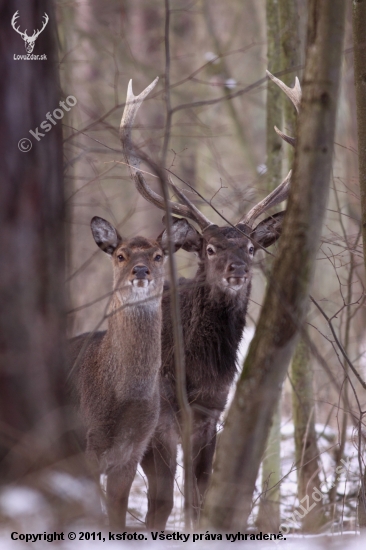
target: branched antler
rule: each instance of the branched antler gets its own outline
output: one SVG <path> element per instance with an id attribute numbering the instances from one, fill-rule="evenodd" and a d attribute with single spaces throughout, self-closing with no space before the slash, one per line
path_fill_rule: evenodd
<path id="1" fill-rule="evenodd" d="M 274 189 L 271 193 L 256 205 L 241 219 L 239 223 L 244 223 L 250 227 L 251 227 L 256 219 L 263 213 L 268 210 L 272 207 L 278 204 L 287 199 L 289 192 L 291 180 L 292 171 L 290 171 L 286 177 L 278 187 Z"/>
<path id="2" fill-rule="evenodd" d="M 149 187 L 140 169 L 141 158 L 136 151 L 133 145 L 131 137 L 132 129 L 137 112 L 145 98 L 155 86 L 158 81 L 158 76 L 146 89 L 137 96 L 133 95 L 132 84 L 132 80 L 129 82 L 125 107 L 120 126 L 120 135 L 125 159 L 130 169 L 131 175 L 135 182 L 136 187 L 139 193 L 148 201 L 161 209 L 165 210 L 164 199 Z M 170 181 L 169 183 L 177 195 L 184 204 L 182 204 L 170 201 L 171 211 L 176 214 L 193 220 L 200 226 L 202 230 L 213 224 L 188 200 L 180 189 L 179 189 Z"/>
<path id="3" fill-rule="evenodd" d="M 242 218 L 241 223 L 245 223 L 251 227 L 254 221 L 261 214 L 284 200 L 288 197 L 290 187 L 292 171 L 291 170 L 279 186 L 275 189 L 264 199 L 256 205 Z M 302 93 L 300 83 L 296 76 L 294 88 L 290 88 L 267 70 L 266 72 L 269 78 L 274 81 L 289 98 L 292 102 L 296 109 L 297 113 L 299 113 Z M 296 139 L 282 132 L 275 125 L 274 129 L 281 138 L 293 146 L 296 144 Z"/>
<path id="4" fill-rule="evenodd" d="M 295 84 L 293 88 L 289 87 L 276 77 L 267 70 L 266 72 L 269 78 L 279 86 L 282 91 L 287 95 L 293 104 L 298 114 L 299 113 L 302 94 L 301 86 L 298 77 L 295 78 Z M 296 139 L 284 133 L 275 126 L 274 128 L 276 132 L 283 140 L 295 147 Z"/>

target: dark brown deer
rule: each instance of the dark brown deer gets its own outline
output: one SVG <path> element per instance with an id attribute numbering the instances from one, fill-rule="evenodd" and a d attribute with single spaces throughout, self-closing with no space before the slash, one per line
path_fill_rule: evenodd
<path id="1" fill-rule="evenodd" d="M 107 506 L 110 525 L 114 528 L 124 528 L 129 491 L 139 463 L 155 430 L 159 416 L 160 394 L 161 340 L 161 305 L 164 277 L 164 252 L 161 242 L 138 237 L 127 240 L 123 239 L 112 225 L 102 218 L 94 217 L 91 222 L 92 233 L 98 246 L 111 257 L 113 271 L 113 294 L 110 305 L 108 330 L 104 332 L 88 333 L 72 339 L 72 357 L 75 362 L 80 352 L 80 364 L 75 370 L 75 378 L 82 420 L 87 430 L 86 441 L 86 450 L 96 475 L 102 472 L 107 473 Z"/>
<path id="2" fill-rule="evenodd" d="M 171 181 L 172 186 L 181 203 L 170 202 L 172 212 L 184 218 L 174 218 L 173 235 L 176 250 L 180 248 L 197 254 L 199 259 L 198 271 L 192 280 L 181 279 L 179 289 L 185 352 L 187 394 L 194 416 L 192 439 L 193 471 L 196 482 L 194 497 L 196 516 L 202 504 L 211 472 L 216 440 L 216 428 L 219 417 L 225 407 L 230 386 L 234 379 L 237 368 L 237 352 L 244 328 L 251 285 L 253 257 L 258 248 L 268 247 L 280 237 L 284 211 L 269 217 L 254 227 L 255 220 L 264 212 L 287 198 L 290 182 L 291 171 L 284 181 L 271 193 L 254 207 L 234 226 L 219 227 L 208 220 Z M 176 396 L 172 325 L 169 293 L 163 300 L 161 399 L 159 421 L 153 438 L 143 458 L 142 465 L 148 479 L 148 511 L 146 521 L 148 528 L 164 529 L 173 505 L 174 478 L 176 469 L 177 446 L 180 438 L 180 416 Z M 145 199 L 163 210 L 164 200 L 149 187 L 139 167 L 140 162 L 131 142 L 131 130 L 136 111 L 144 98 L 156 84 L 157 79 L 139 96 L 133 96 L 131 81 L 128 88 L 126 105 L 121 124 L 121 138 L 125 157 L 138 190 Z M 292 90 L 278 81 L 297 108 L 301 91 L 297 84 Z M 199 232 L 185 218 L 193 220 L 200 227 Z M 164 231 L 161 239 L 167 239 Z"/>

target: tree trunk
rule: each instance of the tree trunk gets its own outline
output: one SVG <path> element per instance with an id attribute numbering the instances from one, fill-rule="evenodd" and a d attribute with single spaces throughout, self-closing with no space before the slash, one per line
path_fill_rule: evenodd
<path id="1" fill-rule="evenodd" d="M 316 438 L 314 400 L 312 382 L 312 366 L 309 360 L 309 354 L 305 342 L 301 339 L 297 346 L 291 366 L 291 375 L 293 387 L 292 398 L 296 463 L 298 467 L 297 472 L 298 496 L 300 501 L 307 494 L 311 495 L 313 486 L 319 487 L 318 462 L 319 452 Z M 281 28 L 281 44 L 282 66 L 284 70 L 290 70 L 301 64 L 299 19 L 297 5 L 293 0 L 280 0 L 279 4 Z M 283 95 L 284 103 L 284 113 L 286 133 L 292 136 L 296 134 L 296 111 L 287 97 Z M 303 518 L 303 529 L 307 531 L 316 530 L 321 523 L 322 514 L 318 511 L 318 506 Z M 284 75 L 283 80 L 288 86 L 292 86 L 294 81 L 294 74 L 290 72 Z M 292 165 L 294 149 L 287 145 L 289 167 Z"/>
<path id="2" fill-rule="evenodd" d="M 358 141 L 359 179 L 361 201 L 362 231 L 364 258 L 365 268 L 366 270 L 366 36 L 365 32 L 366 26 L 366 0 L 354 0 L 353 5 L 353 28 L 354 50 L 354 73 L 356 93 L 357 117 Z M 358 501 L 358 514 L 359 526 L 366 529 L 366 468 L 364 474 L 361 473 L 361 486 Z"/>
<path id="3" fill-rule="evenodd" d="M 299 24 L 299 20 L 297 2 L 293 0 L 279 0 L 279 6 L 281 37 L 281 47 L 282 69 L 288 71 L 282 78 L 286 85 L 292 86 L 296 75 L 300 71 L 290 72 L 301 64 Z M 293 136 L 296 134 L 296 112 L 291 102 L 286 96 L 282 94 L 284 105 L 285 130 L 288 135 Z M 294 149 L 289 146 L 287 146 L 289 165 L 292 166 Z"/>
<path id="4" fill-rule="evenodd" d="M 274 126 L 282 127 L 282 92 L 278 87 L 272 85 L 272 81 L 268 80 L 267 86 L 266 125 L 266 144 L 267 158 L 266 162 L 267 172 L 267 180 L 268 192 L 274 189 L 281 182 L 282 176 L 282 140 L 274 130 Z M 267 50 L 268 70 L 273 74 L 281 70 L 280 41 L 280 25 L 278 4 L 277 0 L 266 0 L 266 7 L 267 33 Z"/>
<path id="5" fill-rule="evenodd" d="M 260 530 L 267 532 L 274 532 L 279 529 L 280 521 L 280 452 L 281 430 L 281 404 L 279 403 L 275 411 L 264 458 L 262 464 L 262 492 L 256 524 Z M 282 141 L 274 130 L 274 126 L 282 127 L 282 103 L 281 90 L 269 80 L 267 84 L 266 125 L 266 142 L 267 158 L 266 162 L 267 170 L 267 192 L 272 191 L 281 182 L 282 170 Z M 267 51 L 268 69 L 272 74 L 281 70 L 280 42 L 280 31 L 279 8 L 276 0 L 267 0 L 266 5 L 267 35 Z M 270 269 L 270 258 L 267 258 L 267 268 Z"/>
<path id="6" fill-rule="evenodd" d="M 314 502 L 311 495 L 315 486 L 318 490 L 320 486 L 319 471 L 319 453 L 316 436 L 315 425 L 315 408 L 313 392 L 313 372 L 308 349 L 302 338 L 298 344 L 292 362 L 291 373 L 293 388 L 293 410 L 295 445 L 295 456 L 297 472 L 298 498 L 300 502 L 308 495 L 310 504 L 309 509 Z M 302 527 L 305 532 L 316 532 L 325 521 L 325 517 L 320 503 L 313 507 L 308 514 L 303 516 Z"/>
<path id="7" fill-rule="evenodd" d="M 3 115 L 0 137 L 2 165 L 0 171 L 0 300 L 2 305 L 0 312 L 0 409 L 1 437 L 0 441 L 1 483 L 19 482 L 70 455 L 72 447 L 69 431 L 69 420 L 65 406 L 66 378 L 64 355 L 65 346 L 64 291 L 64 212 L 62 152 L 62 123 L 58 120 L 46 135 L 43 130 L 39 141 L 30 134 L 30 130 L 36 131 L 49 113 L 59 108 L 60 92 L 56 43 L 55 14 L 51 0 L 23 3 L 17 22 L 22 31 L 41 28 L 44 12 L 49 16 L 49 22 L 35 43 L 34 54 L 46 54 L 47 60 L 14 60 L 13 55 L 26 55 L 23 38 L 14 31 L 10 23 L 19 6 L 16 0 L 0 0 L 0 70 L 2 77 L 0 92 L 0 111 Z"/>
<path id="8" fill-rule="evenodd" d="M 281 468 L 281 397 L 280 397 L 272 419 L 272 423 L 262 464 L 262 492 L 256 524 L 259 530 L 266 532 L 276 532 L 279 530 L 281 521 L 280 514 L 280 490 Z"/>
<path id="9" fill-rule="evenodd" d="M 271 277 L 255 335 L 250 346 L 248 354 L 217 450 L 214 470 L 203 516 L 203 525 L 220 530 L 236 530 L 245 528 L 251 507 L 251 499 L 269 431 L 270 422 L 278 400 L 278 388 L 283 382 L 296 343 L 298 330 L 305 318 L 310 284 L 327 201 L 332 160 L 339 78 L 344 29 L 345 0 L 310 0 L 309 9 L 307 52 L 297 146 L 294 165 L 293 182 L 288 203 L 288 209 Z"/>

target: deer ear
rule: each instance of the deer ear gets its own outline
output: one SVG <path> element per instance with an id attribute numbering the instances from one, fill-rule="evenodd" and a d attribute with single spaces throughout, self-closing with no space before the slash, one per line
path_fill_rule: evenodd
<path id="1" fill-rule="evenodd" d="M 174 216 L 172 218 L 172 239 L 174 244 L 175 252 L 181 248 L 189 252 L 197 252 L 201 249 L 202 237 L 198 231 L 192 226 L 189 223 L 185 218 L 178 218 Z M 168 239 L 167 230 L 165 229 L 159 236 L 157 240 L 161 245 L 165 253 L 168 253 Z M 165 225 L 165 216 L 162 221 Z"/>
<path id="2" fill-rule="evenodd" d="M 256 227 L 251 233 L 249 237 L 253 239 L 254 245 L 257 243 L 265 248 L 266 248 L 273 244 L 277 241 L 281 234 L 282 230 L 282 225 L 285 214 L 285 211 L 282 211 L 271 216 L 260 222 Z"/>
<path id="3" fill-rule="evenodd" d="M 122 242 L 122 239 L 118 232 L 109 222 L 102 218 L 96 216 L 91 219 L 91 228 L 94 239 L 96 243 L 102 250 L 110 255 L 112 255 L 117 246 Z"/>

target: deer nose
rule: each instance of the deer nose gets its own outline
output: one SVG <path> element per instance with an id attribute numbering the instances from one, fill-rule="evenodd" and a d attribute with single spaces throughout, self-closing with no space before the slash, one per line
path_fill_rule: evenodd
<path id="1" fill-rule="evenodd" d="M 136 276 L 136 279 L 145 279 L 148 274 L 149 276 L 150 272 L 150 271 L 147 266 L 143 265 L 137 265 L 133 267 L 132 274 Z"/>
<path id="2" fill-rule="evenodd" d="M 232 262 L 228 267 L 228 271 L 231 272 L 237 272 L 243 275 L 246 275 L 249 271 L 248 267 L 242 262 Z"/>

